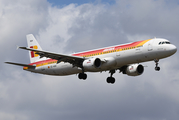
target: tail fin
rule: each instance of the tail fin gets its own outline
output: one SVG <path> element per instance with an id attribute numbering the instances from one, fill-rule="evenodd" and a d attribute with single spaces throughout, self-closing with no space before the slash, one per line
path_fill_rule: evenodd
<path id="1" fill-rule="evenodd" d="M 27 39 L 28 47 L 31 48 L 39 50 L 43 50 L 42 49 L 39 44 L 35 38 L 32 34 L 28 34 L 26 37 Z M 29 52 L 30 62 L 32 63 L 38 61 L 40 58 L 40 56 L 36 54 L 34 53 L 36 52 L 30 51 Z"/>

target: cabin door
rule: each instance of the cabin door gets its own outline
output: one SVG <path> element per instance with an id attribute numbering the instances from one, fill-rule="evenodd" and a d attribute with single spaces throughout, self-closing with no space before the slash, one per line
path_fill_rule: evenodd
<path id="1" fill-rule="evenodd" d="M 148 44 L 148 51 L 152 51 L 153 49 L 153 45 L 152 47 L 153 41 L 150 41 Z"/>

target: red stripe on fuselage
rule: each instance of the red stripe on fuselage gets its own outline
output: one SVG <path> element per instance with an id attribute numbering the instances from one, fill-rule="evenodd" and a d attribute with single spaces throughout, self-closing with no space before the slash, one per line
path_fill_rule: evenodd
<path id="1" fill-rule="evenodd" d="M 96 50 L 86 51 L 88 52 L 83 52 L 75 54 L 72 55 L 77 56 L 86 56 L 87 55 L 101 53 L 105 51 L 105 50 L 108 51 L 113 50 L 117 50 L 131 47 L 135 47 L 136 46 L 142 42 L 144 41 L 137 41 L 139 42 L 135 42 L 128 44 L 123 45 L 115 46 L 108 47 Z"/>
<path id="2" fill-rule="evenodd" d="M 33 64 L 39 65 L 37 64 L 42 64 L 50 62 L 54 62 L 58 60 L 50 59 L 46 59 L 48 60 L 44 60 L 36 62 L 29 64 L 30 65 L 35 65 Z"/>

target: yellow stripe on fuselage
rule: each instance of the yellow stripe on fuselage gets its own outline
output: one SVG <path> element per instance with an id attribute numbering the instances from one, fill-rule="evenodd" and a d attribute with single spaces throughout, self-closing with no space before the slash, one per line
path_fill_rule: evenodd
<path id="1" fill-rule="evenodd" d="M 48 65 L 52 64 L 57 63 L 57 61 L 54 61 L 50 62 L 45 62 L 38 64 L 36 64 L 36 68 L 37 67 Z"/>
<path id="2" fill-rule="evenodd" d="M 147 42 L 153 39 L 147 39 L 149 40 L 145 40 L 138 44 L 137 46 L 141 46 L 145 44 Z"/>

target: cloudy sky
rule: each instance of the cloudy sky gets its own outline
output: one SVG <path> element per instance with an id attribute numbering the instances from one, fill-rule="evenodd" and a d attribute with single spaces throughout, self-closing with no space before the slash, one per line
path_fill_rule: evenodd
<path id="1" fill-rule="evenodd" d="M 169 40 L 179 48 L 179 4 L 178 0 L 103 0 L 25 0 L 0 0 L 0 75 L 0 120 L 47 120 L 51 119 L 56 120 L 122 120 L 179 120 L 179 68 L 178 61 L 179 57 L 178 53 L 168 58 L 161 60 L 159 64 L 161 68 L 160 73 L 154 70 L 155 65 L 153 61 L 141 64 L 147 66 L 143 75 L 136 77 L 130 77 L 119 73 L 113 74 L 117 82 L 113 85 L 106 83 L 106 79 L 109 75 L 108 72 L 98 73 L 88 73 L 88 79 L 85 81 L 79 80 L 76 75 L 60 77 L 41 75 L 23 71 L 21 67 L 4 64 L 5 61 L 9 61 L 25 63 L 29 63 L 28 51 L 16 50 L 16 45 L 23 46 L 27 46 L 26 39 L 26 35 L 30 33 L 34 34 L 43 49 L 54 52 L 65 53 L 65 54 L 103 47 L 135 41 L 148 39 L 156 37 L 165 38 Z"/>

